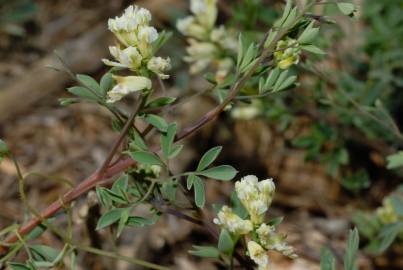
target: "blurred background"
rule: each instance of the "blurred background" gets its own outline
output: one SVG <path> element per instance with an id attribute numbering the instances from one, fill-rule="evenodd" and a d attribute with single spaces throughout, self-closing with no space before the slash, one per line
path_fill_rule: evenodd
<path id="1" fill-rule="evenodd" d="M 402 65 L 403 61 L 403 2 L 398 0 L 356 0 L 359 8 L 356 18 L 340 17 L 333 9 L 317 10 L 336 20 L 338 24 L 324 24 L 322 38 L 317 43 L 328 52 L 327 56 L 316 59 L 315 64 L 305 57 L 299 71 L 301 84 L 296 89 L 266 98 L 255 105 L 259 113 L 252 119 L 239 119 L 227 113 L 186 142 L 188 147 L 175 166 L 180 170 L 187 170 L 209 148 L 223 144 L 224 150 L 218 161 L 236 167 L 242 175 L 255 174 L 262 178 L 274 177 L 277 188 L 270 215 L 286 217 L 279 230 L 288 233 L 288 239 L 301 257 L 294 261 L 272 254 L 274 269 L 319 269 L 320 249 L 326 244 L 341 261 L 349 228 L 355 225 L 360 231 L 362 251 L 359 256 L 360 269 L 403 269 L 402 225 L 390 240 L 378 237 L 388 224 L 402 221 L 402 172 L 388 165 L 386 157 L 396 153 L 403 143 L 399 128 L 403 123 Z M 153 24 L 159 29 L 173 30 L 174 36 L 160 54 L 171 57 L 173 64 L 172 76 L 168 83 L 170 93 L 175 96 L 185 91 L 190 94 L 204 90 L 210 84 L 201 76 L 189 76 L 187 64 L 183 62 L 186 41 L 175 29 L 175 20 L 188 14 L 188 0 L 101 1 L 69 0 L 0 0 L 0 136 L 9 146 L 19 161 L 24 172 L 36 172 L 27 179 L 26 190 L 31 204 L 40 210 L 59 197 L 68 187 L 53 179 L 64 178 L 77 184 L 101 165 L 117 135 L 112 129 L 110 114 L 94 105 L 82 103 L 67 107 L 59 106 L 58 98 L 69 96 L 65 89 L 75 84 L 69 77 L 50 68 L 60 65 L 53 51 L 58 52 L 73 72 L 88 74 L 98 79 L 107 71 L 100 58 L 108 58 L 108 45 L 113 44 L 112 34 L 107 31 L 107 18 L 120 14 L 126 6 L 134 3 L 149 9 L 153 15 Z M 115 248 L 122 254 L 170 266 L 174 269 L 220 269 L 213 261 L 196 259 L 187 253 L 192 245 L 214 243 L 203 230 L 173 217 L 165 217 L 152 227 L 126 230 L 115 247 L 106 235 L 91 232 L 100 213 L 98 207 L 88 207 L 88 198 L 82 197 L 75 206 L 76 236 L 80 241 L 107 249 Z M 282 1 L 248 0 L 219 0 L 219 23 L 231 28 L 265 32 L 280 14 Z M 0 228 L 25 219 L 24 212 L 19 198 L 16 172 L 11 161 L 4 159 L 0 165 Z M 211 98 L 201 96 L 178 107 L 170 116 L 183 127 L 197 119 L 215 105 Z M 138 267 L 85 254 L 79 254 L 79 269 L 142 269 Z M 233 188 L 233 184 L 210 181 L 207 186 L 208 204 L 227 202 Z M 40 239 L 50 245 L 61 246 L 60 240 L 49 232 Z M 398 198 L 386 218 L 378 209 L 387 209 L 389 197 Z M 130 99 L 121 106 L 131 107 Z M 327 74 L 319 76 L 315 69 Z"/>

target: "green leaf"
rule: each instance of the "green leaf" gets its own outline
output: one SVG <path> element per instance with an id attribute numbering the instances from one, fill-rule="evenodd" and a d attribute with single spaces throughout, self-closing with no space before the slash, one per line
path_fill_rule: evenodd
<path id="1" fill-rule="evenodd" d="M 318 34 L 319 32 L 319 28 L 313 28 L 314 22 L 313 20 L 299 37 L 297 41 L 301 44 L 307 44 L 312 42 Z"/>
<path id="2" fill-rule="evenodd" d="M 236 175 L 237 174 L 237 170 L 231 166 L 227 165 L 222 165 L 220 166 L 214 167 L 201 172 L 197 172 L 198 175 L 203 175 L 203 176 L 218 180 L 228 181 L 233 179 Z"/>
<path id="3" fill-rule="evenodd" d="M 79 99 L 75 98 L 59 98 L 58 100 L 60 105 L 63 106 L 68 106 L 79 102 Z"/>
<path id="4" fill-rule="evenodd" d="M 148 148 L 145 142 L 142 138 L 142 137 L 137 134 L 134 134 L 134 140 L 130 142 L 129 149 L 132 150 L 136 151 L 138 150 L 147 151 L 148 149 Z"/>
<path id="5" fill-rule="evenodd" d="M 173 146 L 169 154 L 168 158 L 171 159 L 176 157 L 182 150 L 184 146 L 182 145 L 176 145 L 174 146 Z"/>
<path id="6" fill-rule="evenodd" d="M 108 72 L 106 73 L 105 73 L 101 79 L 100 83 L 100 87 L 102 91 L 102 96 L 105 96 L 108 91 L 111 90 L 113 83 L 112 73 Z"/>
<path id="7" fill-rule="evenodd" d="M 160 97 L 156 99 L 147 104 L 146 108 L 158 108 L 163 107 L 170 104 L 174 103 L 176 100 L 176 98 L 172 97 Z"/>
<path id="8" fill-rule="evenodd" d="M 399 233 L 403 232 L 403 222 L 398 222 L 394 223 L 385 225 L 381 232 L 379 234 L 370 244 L 367 248 L 367 251 L 372 254 L 377 255 L 378 255 L 386 251 L 389 246 L 394 242 Z"/>
<path id="9" fill-rule="evenodd" d="M 105 191 L 105 188 L 97 186 L 96 189 L 96 193 L 98 201 L 103 207 L 109 207 L 111 203 L 111 201 L 108 195 Z"/>
<path id="10" fill-rule="evenodd" d="M 142 151 L 138 151 L 136 152 L 131 152 L 129 153 L 132 159 L 142 164 L 147 165 L 157 165 L 164 166 L 164 164 L 157 155 L 154 154 L 149 152 Z"/>
<path id="11" fill-rule="evenodd" d="M 194 183 L 194 180 L 197 176 L 193 174 L 192 174 L 188 176 L 187 179 L 187 188 L 189 191 L 192 187 Z"/>
<path id="12" fill-rule="evenodd" d="M 97 101 L 99 100 L 98 96 L 93 93 L 88 89 L 84 87 L 79 86 L 75 86 L 67 89 L 68 92 L 76 96 L 89 100 L 93 101 Z"/>
<path id="13" fill-rule="evenodd" d="M 33 256 L 37 261 L 42 260 L 40 261 L 55 262 L 58 257 L 60 253 L 61 252 L 51 247 L 44 245 L 31 245 L 29 248 Z"/>
<path id="14" fill-rule="evenodd" d="M 129 203 L 127 196 L 123 190 L 121 190 L 117 192 L 104 188 L 101 187 L 102 190 L 103 188 L 103 192 L 104 196 L 108 198 L 108 200 L 112 201 L 119 204 L 125 204 Z"/>
<path id="15" fill-rule="evenodd" d="M 156 218 L 152 219 L 147 219 L 143 217 L 137 216 L 130 216 L 127 222 L 127 226 L 136 227 L 142 227 L 152 225 L 154 225 L 157 219 Z"/>
<path id="16" fill-rule="evenodd" d="M 230 254 L 233 252 L 234 244 L 234 243 L 230 234 L 227 230 L 223 229 L 222 229 L 219 237 L 218 244 L 218 250 L 222 252 L 229 255 Z"/>
<path id="17" fill-rule="evenodd" d="M 208 167 L 208 166 L 214 162 L 222 150 L 222 146 L 217 146 L 207 151 L 202 157 L 197 167 L 197 171 L 201 171 Z"/>
<path id="18" fill-rule="evenodd" d="M 205 204 L 205 187 L 203 182 L 201 178 L 197 176 L 196 175 L 193 181 L 194 193 L 195 201 L 196 205 L 200 208 L 203 208 Z"/>
<path id="19" fill-rule="evenodd" d="M 176 194 L 177 184 L 173 182 L 164 182 L 162 186 L 161 191 L 165 198 L 167 198 L 169 201 L 174 202 L 176 198 Z"/>
<path id="20" fill-rule="evenodd" d="M 125 192 L 128 187 L 128 182 L 129 176 L 126 174 L 124 174 L 118 178 L 114 183 L 111 189 L 115 194 L 119 194 L 125 197 Z"/>
<path id="21" fill-rule="evenodd" d="M 303 45 L 302 44 L 301 49 L 309 52 L 315 54 L 323 55 L 326 54 L 324 51 L 317 47 L 313 45 Z"/>
<path id="22" fill-rule="evenodd" d="M 119 220 L 116 236 L 118 238 L 119 238 L 125 227 L 128 221 L 129 217 L 130 208 L 126 208 L 123 212 L 122 210 L 121 216 Z"/>
<path id="23" fill-rule="evenodd" d="M 357 253 L 359 246 L 359 236 L 358 231 L 355 227 L 355 229 L 350 231 L 349 237 L 348 240 L 346 253 L 344 259 L 344 269 L 347 270 L 357 270 L 357 266 L 356 261 Z"/>
<path id="24" fill-rule="evenodd" d="M 151 114 L 150 114 L 146 116 L 146 121 L 155 127 L 159 130 L 163 132 L 167 132 L 168 126 L 167 122 L 161 117 L 157 115 Z"/>
<path id="25" fill-rule="evenodd" d="M 295 76 L 291 76 L 286 79 L 277 89 L 274 89 L 275 92 L 279 91 L 284 90 L 288 88 L 294 84 L 297 79 L 297 76 L 293 75 Z"/>
<path id="26" fill-rule="evenodd" d="M 214 258 L 218 259 L 220 255 L 220 254 L 219 250 L 215 247 L 211 246 L 195 246 L 194 244 L 193 249 L 194 250 L 189 251 L 189 253 L 195 256 L 209 258 Z"/>
<path id="27" fill-rule="evenodd" d="M 12 270 L 32 270 L 32 268 L 27 266 L 26 265 L 21 263 L 9 262 L 8 265 Z"/>
<path id="28" fill-rule="evenodd" d="M 99 230 L 109 226 L 117 222 L 121 217 L 125 210 L 126 211 L 127 211 L 126 208 L 116 208 L 109 211 L 102 215 L 98 221 L 96 228 L 96 230 Z"/>
<path id="29" fill-rule="evenodd" d="M 347 16 L 353 16 L 356 11 L 356 8 L 354 4 L 350 3 L 337 3 L 337 6 L 342 13 Z"/>
<path id="30" fill-rule="evenodd" d="M 324 247 L 324 248 L 321 249 L 320 258 L 320 270 L 336 270 L 336 260 L 334 255 L 329 249 Z"/>
<path id="31" fill-rule="evenodd" d="M 174 141 L 177 129 L 177 127 L 175 123 L 169 125 L 166 131 L 166 135 L 161 135 L 160 141 L 161 139 L 161 146 L 164 158 L 168 160 L 171 153 L 171 151 L 172 145 Z"/>
<path id="32" fill-rule="evenodd" d="M 285 218 L 281 216 L 281 217 L 274 218 L 270 220 L 269 219 L 268 225 L 272 226 L 276 226 L 280 224 L 281 224 L 284 219 Z"/>
<path id="33" fill-rule="evenodd" d="M 398 153 L 391 155 L 390 154 L 387 158 L 387 169 L 392 170 L 390 169 L 395 169 L 401 167 L 403 167 L 403 151 L 399 151 Z"/>
<path id="34" fill-rule="evenodd" d="M 96 93 L 101 94 L 101 96 L 103 96 L 103 92 L 97 81 L 91 77 L 87 75 L 83 74 L 78 74 L 76 76 L 79 82 L 86 87 L 90 89 Z"/>

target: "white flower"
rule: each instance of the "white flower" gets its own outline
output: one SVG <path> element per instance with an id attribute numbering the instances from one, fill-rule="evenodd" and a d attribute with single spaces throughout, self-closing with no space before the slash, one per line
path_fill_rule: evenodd
<path id="1" fill-rule="evenodd" d="M 199 42 L 194 39 L 189 39 L 190 46 L 187 48 L 188 56 L 184 57 L 185 62 L 193 63 L 190 70 L 191 73 L 194 74 L 199 72 L 206 68 L 213 60 L 217 52 L 217 48 L 213 44 L 206 42 Z"/>
<path id="2" fill-rule="evenodd" d="M 235 108 L 231 111 L 231 115 L 234 119 L 245 120 L 250 120 L 255 118 L 260 115 L 261 112 L 260 111 L 257 107 L 253 106 L 245 106 L 241 107 L 237 107 Z"/>
<path id="3" fill-rule="evenodd" d="M 110 46 L 109 49 L 111 54 L 118 62 L 107 60 L 109 59 L 103 59 L 103 61 L 106 65 L 120 67 L 124 68 L 128 68 L 132 70 L 135 70 L 139 68 L 141 64 L 141 62 L 143 58 L 136 48 L 134 47 L 128 47 L 123 50 L 122 50 L 118 47 L 114 46 Z"/>
<path id="4" fill-rule="evenodd" d="M 251 221 L 255 224 L 261 224 L 263 221 L 264 215 L 268 208 L 271 203 L 274 192 L 275 187 L 272 179 L 269 179 L 259 182 L 257 177 L 253 175 L 250 175 L 243 178 L 239 181 L 235 183 L 235 187 L 238 197 L 250 215 Z"/>
<path id="5" fill-rule="evenodd" d="M 247 244 L 249 256 L 258 266 L 259 268 L 257 269 L 262 270 L 269 270 L 270 263 L 268 255 L 266 250 L 257 243 L 253 241 L 249 241 Z"/>
<path id="6" fill-rule="evenodd" d="M 218 12 L 216 4 L 217 4 L 217 0 L 191 0 L 191 4 L 190 8 L 193 14 L 195 14 L 198 21 L 203 26 L 207 28 L 212 28 L 214 25 L 217 18 L 217 14 Z"/>
<path id="7" fill-rule="evenodd" d="M 113 103 L 120 100 L 125 96 L 130 93 L 143 90 L 146 89 L 151 89 L 152 84 L 150 79 L 146 78 L 147 77 L 135 76 L 128 76 L 124 77 L 120 76 L 113 76 L 113 78 L 117 83 L 117 84 L 112 90 L 108 92 L 108 98 L 107 102 L 112 103 Z"/>
<path id="8" fill-rule="evenodd" d="M 293 259 L 297 257 L 296 252 L 295 254 L 294 249 L 285 242 L 286 238 L 286 235 L 276 233 L 275 231 L 275 227 L 264 224 L 263 224 L 255 231 L 258 235 L 259 241 L 262 246 L 268 250 L 274 250 L 281 253 L 286 256 Z"/>
<path id="9" fill-rule="evenodd" d="M 206 29 L 199 25 L 196 21 L 194 16 L 189 16 L 182 19 L 179 19 L 176 24 L 177 28 L 183 35 L 196 38 L 199 39 L 204 39 L 206 36 Z"/>
<path id="10" fill-rule="evenodd" d="M 147 65 L 147 68 L 151 71 L 158 75 L 161 79 L 168 79 L 169 77 L 170 76 L 163 73 L 171 68 L 170 58 L 165 59 L 160 57 L 152 57 L 149 61 Z"/>
<path id="11" fill-rule="evenodd" d="M 143 26 L 139 28 L 138 34 L 138 38 L 140 42 L 144 42 L 150 44 L 157 40 L 159 35 L 158 34 L 157 30 L 153 27 L 149 26 Z"/>
<path id="12" fill-rule="evenodd" d="M 115 33 L 122 32 L 128 32 L 135 31 L 138 26 L 147 24 L 151 21 L 152 17 L 150 12 L 146 9 L 131 5 L 125 9 L 123 15 L 119 17 L 115 17 L 115 19 L 108 19 L 108 26 L 109 30 Z"/>
<path id="13" fill-rule="evenodd" d="M 217 215 L 218 218 L 217 218 L 212 221 L 216 224 L 221 226 L 226 229 L 230 232 L 236 235 L 243 235 L 248 233 L 253 230 L 253 226 L 251 222 L 248 220 L 244 220 L 234 213 L 231 208 L 227 206 L 223 206 L 220 211 Z"/>

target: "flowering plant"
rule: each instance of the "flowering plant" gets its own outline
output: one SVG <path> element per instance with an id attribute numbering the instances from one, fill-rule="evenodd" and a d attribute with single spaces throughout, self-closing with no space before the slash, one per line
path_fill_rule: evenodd
<path id="1" fill-rule="evenodd" d="M 297 76 L 290 68 L 300 63 L 302 51 L 317 54 L 323 53 L 314 43 L 321 23 L 309 14 L 317 4 L 327 4 L 317 0 L 305 1 L 300 5 L 294 5 L 293 1 L 287 1 L 282 15 L 271 28 L 250 38 L 222 25 L 217 27 L 218 9 L 216 0 L 190 0 L 191 15 L 177 21 L 177 28 L 188 40 L 187 55 L 182 59 L 190 65 L 190 73 L 194 74 L 210 70 L 214 75 L 205 77 L 214 87 L 211 93 L 218 105 L 189 127 L 179 129 L 178 124 L 165 117 L 166 110 L 179 103 L 180 97 L 166 96 L 164 81 L 176 75 L 170 74 L 171 64 L 170 58 L 158 56 L 159 50 L 170 38 L 170 33 L 157 31 L 151 24 L 152 17 L 150 11 L 137 6 L 129 6 L 122 15 L 108 21 L 108 28 L 116 38 L 116 44 L 108 49 L 113 59 L 103 59 L 103 63 L 111 69 L 98 82 L 87 75 L 73 75 L 79 85 L 67 89 L 74 97 L 60 99 L 63 106 L 79 102 L 92 102 L 107 109 L 112 114 L 113 128 L 121 133 L 102 165 L 94 174 L 69 191 L 42 212 L 38 212 L 28 204 L 24 191 L 24 176 L 20 171 L 18 164 L 4 142 L 0 141 L 0 157 L 7 156 L 13 159 L 19 174 L 20 196 L 33 218 L 25 224 L 8 230 L 8 234 L 0 246 L 0 250 L 11 269 L 28 269 L 51 268 L 63 264 L 65 256 L 71 256 L 71 268 L 75 270 L 76 253 L 82 251 L 119 259 L 153 269 L 165 269 L 169 268 L 83 245 L 75 239 L 72 227 L 72 215 L 73 201 L 83 194 L 98 198 L 96 204 L 102 207 L 103 213 L 97 223 L 96 229 L 101 231 L 110 228 L 116 240 L 126 227 L 154 225 L 163 214 L 172 215 L 204 227 L 218 242 L 217 246 L 195 246 L 191 253 L 197 256 L 211 257 L 233 269 L 238 265 L 246 269 L 268 270 L 270 265 L 269 251 L 276 251 L 292 259 L 297 257 L 295 250 L 285 242 L 286 236 L 275 230 L 281 219 L 266 220 L 266 216 L 273 199 L 275 187 L 272 179 L 260 181 L 253 175 L 245 176 L 235 183 L 237 207 L 222 206 L 213 222 L 203 219 L 206 206 L 205 179 L 214 179 L 218 181 L 230 181 L 236 177 L 238 171 L 230 165 L 212 165 L 222 150 L 220 146 L 212 148 L 203 155 L 194 170 L 177 173 L 172 166 L 173 159 L 181 154 L 184 147 L 180 142 L 199 130 L 225 110 L 232 110 L 232 115 L 239 117 L 248 117 L 255 112 L 238 110 L 236 101 L 255 99 L 297 86 Z M 31 245 L 32 231 L 49 229 L 63 239 L 65 244 L 61 251 L 47 246 Z M 68 216 L 67 233 L 53 225 L 54 215 L 63 210 Z M 11 262 L 9 258 L 23 249 L 29 254 L 26 263 Z M 124 111 L 118 104 L 130 95 L 135 100 L 131 112 Z M 133 212 L 140 205 L 149 205 L 148 217 L 135 216 Z M 344 3 L 340 10 L 349 15 L 354 12 L 354 6 Z M 155 133 L 159 143 L 150 137 L 151 131 Z M 180 200 L 180 195 L 188 199 L 186 203 Z M 140 128 L 137 122 L 142 122 L 145 128 Z M 159 87 L 163 96 L 156 92 Z"/>

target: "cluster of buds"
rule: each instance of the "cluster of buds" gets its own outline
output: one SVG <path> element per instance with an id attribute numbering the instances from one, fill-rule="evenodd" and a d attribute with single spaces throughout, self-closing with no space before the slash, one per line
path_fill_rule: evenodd
<path id="1" fill-rule="evenodd" d="M 187 48 L 187 55 L 184 59 L 186 62 L 191 63 L 190 72 L 193 74 L 198 73 L 210 66 L 215 68 L 216 72 L 216 82 L 223 81 L 234 67 L 234 61 L 230 56 L 231 52 L 233 55 L 237 50 L 237 41 L 234 36 L 223 26 L 215 27 L 218 12 L 217 7 L 217 0 L 191 0 L 191 5 L 190 9 L 193 15 L 178 20 L 177 25 L 178 30 L 184 35 L 188 37 L 189 46 Z"/>
<path id="2" fill-rule="evenodd" d="M 117 45 L 109 47 L 110 53 L 114 57 L 115 61 L 103 59 L 104 63 L 109 66 L 128 69 L 139 75 L 123 77 L 119 76 L 113 76 L 117 84 L 112 90 L 108 92 L 108 102 L 112 103 L 121 99 L 126 95 L 132 92 L 139 91 L 147 89 L 151 89 L 152 85 L 147 73 L 152 72 L 164 80 L 170 77 L 163 73 L 170 69 L 170 58 L 155 57 L 154 44 L 157 40 L 159 35 L 156 29 L 149 25 L 152 18 L 151 14 L 148 10 L 134 6 L 129 6 L 124 12 L 122 16 L 113 19 L 109 19 L 108 24 L 108 28 L 116 37 L 118 41 Z"/>
<path id="3" fill-rule="evenodd" d="M 276 52 L 274 54 L 274 58 L 278 68 L 283 69 L 287 69 L 291 66 L 295 64 L 298 64 L 300 59 L 301 49 L 297 40 L 290 38 L 288 38 L 284 40 L 280 40 L 277 44 L 276 48 Z"/>
<path id="4" fill-rule="evenodd" d="M 285 243 L 286 236 L 282 234 L 277 233 L 275 227 L 264 223 L 264 219 L 274 196 L 275 186 L 273 180 L 269 179 L 261 181 L 260 182 L 256 176 L 250 175 L 243 178 L 235 183 L 235 188 L 237 196 L 248 213 L 248 219 L 243 219 L 233 212 L 231 208 L 224 205 L 213 222 L 225 229 L 233 235 L 235 239 L 243 236 L 247 241 L 248 256 L 258 265 L 259 270 L 268 270 L 270 263 L 268 253 L 270 250 L 279 252 L 290 258 L 296 258 L 297 256 L 292 248 Z"/>

